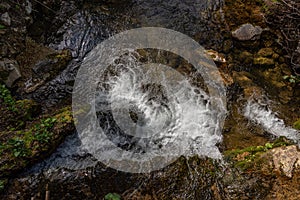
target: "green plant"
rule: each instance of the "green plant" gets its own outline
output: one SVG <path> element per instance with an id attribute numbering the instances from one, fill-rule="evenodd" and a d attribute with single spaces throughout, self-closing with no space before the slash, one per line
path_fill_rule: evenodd
<path id="1" fill-rule="evenodd" d="M 8 145 L 10 145 L 12 149 L 12 152 L 15 157 L 24 157 L 28 155 L 28 149 L 26 147 L 25 143 L 22 139 L 18 138 L 13 138 L 8 141 Z"/>
<path id="2" fill-rule="evenodd" d="M 1 24 L 0 24 L 0 30 L 3 29 L 7 28 L 3 25 Z"/>
<path id="3" fill-rule="evenodd" d="M 0 99 L 2 99 L 4 103 L 5 104 L 7 105 L 9 110 L 14 111 L 14 112 L 17 111 L 16 104 L 16 103 L 12 96 L 11 95 L 10 91 L 4 86 L 6 85 L 0 84 Z"/>
<path id="4" fill-rule="evenodd" d="M 105 195 L 104 199 L 107 200 L 121 200 L 121 199 L 120 195 L 119 195 L 115 193 L 107 193 L 109 194 Z"/>
<path id="5" fill-rule="evenodd" d="M 300 77 L 299 76 L 289 75 L 285 75 L 287 76 L 283 76 L 283 80 L 284 79 L 290 82 L 291 83 L 300 83 Z"/>
<path id="6" fill-rule="evenodd" d="M 42 142 L 46 143 L 49 142 L 51 135 L 50 128 L 51 130 L 53 126 L 56 121 L 56 118 L 46 118 L 41 120 L 41 123 L 35 125 L 33 129 L 30 131 L 34 133 L 34 139 L 39 140 L 37 141 Z"/>
<path id="7" fill-rule="evenodd" d="M 251 168 L 255 162 L 261 155 L 262 154 L 270 149 L 272 149 L 278 147 L 290 145 L 291 143 L 288 141 L 283 137 L 280 137 L 272 143 L 267 143 L 263 146 L 252 146 L 242 149 L 235 149 L 227 151 L 225 151 L 225 157 L 230 160 L 234 160 L 234 165 L 239 168 L 243 170 L 245 170 Z"/>
<path id="8" fill-rule="evenodd" d="M 4 189 L 6 182 L 5 180 L 0 180 L 0 191 Z"/>
<path id="9" fill-rule="evenodd" d="M 300 119 L 298 119 L 295 123 L 294 121 L 293 127 L 296 129 L 300 130 Z"/>

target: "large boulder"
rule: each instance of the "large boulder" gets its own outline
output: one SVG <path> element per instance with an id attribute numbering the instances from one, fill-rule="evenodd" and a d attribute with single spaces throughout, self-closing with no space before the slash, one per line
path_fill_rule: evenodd
<path id="1" fill-rule="evenodd" d="M 241 41 L 254 40 L 255 40 L 259 39 L 261 34 L 263 30 L 260 26 L 254 26 L 251 24 L 247 23 L 240 26 L 239 28 L 232 32 L 232 36 L 237 39 Z"/>

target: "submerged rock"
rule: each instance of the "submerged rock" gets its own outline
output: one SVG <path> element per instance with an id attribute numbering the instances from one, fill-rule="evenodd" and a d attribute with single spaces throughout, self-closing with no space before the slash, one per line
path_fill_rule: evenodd
<path id="1" fill-rule="evenodd" d="M 251 40 L 255 40 L 259 39 L 261 34 L 263 30 L 260 26 L 254 26 L 251 24 L 247 24 L 249 23 L 245 24 L 244 24 L 234 31 L 232 32 L 232 36 L 237 39 L 241 41 Z"/>

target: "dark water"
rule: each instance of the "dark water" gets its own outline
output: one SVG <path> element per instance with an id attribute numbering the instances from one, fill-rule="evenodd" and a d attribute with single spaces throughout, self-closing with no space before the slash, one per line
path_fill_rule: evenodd
<path id="1" fill-rule="evenodd" d="M 67 48 L 71 50 L 73 59 L 67 68 L 61 74 L 34 93 L 33 98 L 49 106 L 53 105 L 70 94 L 72 90 L 72 84 L 82 60 L 88 52 L 92 50 L 99 43 L 110 36 L 123 31 L 138 27 L 152 26 L 157 27 L 163 27 L 178 31 L 193 37 L 202 45 L 206 48 L 212 48 L 217 49 L 223 38 L 221 34 L 222 20 L 222 13 L 219 7 L 223 4 L 222 0 L 205 1 L 201 0 L 173 1 L 172 0 L 166 1 L 139 1 L 130 1 L 121 4 L 105 6 L 100 3 L 86 5 L 79 9 L 73 14 L 69 16 L 60 16 L 63 14 L 58 14 L 57 19 L 52 26 L 57 26 L 58 21 L 63 17 L 67 21 L 59 22 L 63 24 L 52 32 L 47 34 L 48 38 L 46 40 L 50 47 L 59 50 Z M 61 8 L 61 13 L 69 13 L 65 11 L 70 8 L 72 3 L 65 3 L 66 5 Z M 214 16 L 213 11 L 217 11 Z"/>

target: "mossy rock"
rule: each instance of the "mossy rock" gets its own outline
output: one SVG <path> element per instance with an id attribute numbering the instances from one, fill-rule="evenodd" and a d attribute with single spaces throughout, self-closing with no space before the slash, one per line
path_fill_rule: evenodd
<path id="1" fill-rule="evenodd" d="M 224 156 L 225 154 L 225 159 L 232 162 L 234 166 L 235 167 L 241 169 L 245 171 L 249 169 L 253 170 L 252 169 L 261 167 L 262 161 L 263 163 L 262 157 L 265 153 L 272 149 L 279 147 L 291 145 L 292 143 L 282 137 L 281 137 L 272 143 L 267 143 L 263 146 L 252 146 L 242 149 L 236 149 L 225 151 Z"/>
<path id="2" fill-rule="evenodd" d="M 50 80 L 56 76 L 64 69 L 65 69 L 72 58 L 71 52 L 68 50 L 61 50 L 63 51 L 53 53 L 48 55 L 37 63 L 35 65 L 32 69 L 33 72 L 31 78 L 32 82 L 29 86 L 25 88 L 25 93 L 30 93 L 34 91 Z"/>
<path id="3" fill-rule="evenodd" d="M 274 52 L 272 48 L 263 48 L 259 50 L 257 54 L 258 57 L 272 57 L 274 53 Z"/>
<path id="4" fill-rule="evenodd" d="M 50 73 L 51 78 L 52 77 L 56 75 L 57 75 L 57 73 L 66 67 L 69 62 L 72 58 L 71 52 L 68 50 L 61 50 L 63 51 L 52 53 L 54 54 L 47 55 L 45 59 L 40 61 L 33 67 L 33 71 L 38 75 L 42 75 L 46 73 Z"/>
<path id="5" fill-rule="evenodd" d="M 293 125 L 294 128 L 300 130 L 300 119 L 298 119 Z"/>
<path id="6" fill-rule="evenodd" d="M 274 66 L 275 63 L 273 59 L 264 57 L 256 57 L 258 58 L 254 58 L 254 63 L 255 65 L 264 66 Z"/>
<path id="7" fill-rule="evenodd" d="M 35 102 L 32 100 L 20 100 L 16 101 L 11 95 L 10 91 L 7 89 L 2 85 L 0 85 L 0 131 L 17 130 L 23 129 L 26 125 L 26 121 L 30 120 L 39 114 L 40 110 L 40 105 L 39 105 Z"/>
<path id="8" fill-rule="evenodd" d="M 240 62 L 242 62 L 246 64 L 249 64 L 253 62 L 253 54 L 252 54 L 247 51 L 242 51 L 244 52 L 240 53 L 239 58 L 238 58 Z"/>
<path id="9" fill-rule="evenodd" d="M 71 133 L 75 130 L 74 124 L 72 116 L 71 108 L 67 107 L 51 115 L 44 116 L 36 120 L 28 127 L 23 130 L 15 131 L 6 131 L 0 132 L 0 177 L 8 177 L 12 175 L 12 173 L 19 171 L 39 160 L 44 158 L 54 151 L 67 135 Z"/>

